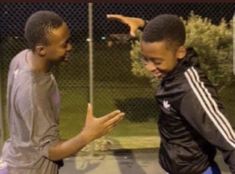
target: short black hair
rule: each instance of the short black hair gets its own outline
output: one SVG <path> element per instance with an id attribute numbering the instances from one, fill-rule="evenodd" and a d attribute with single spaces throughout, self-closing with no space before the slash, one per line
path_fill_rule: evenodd
<path id="1" fill-rule="evenodd" d="M 148 23 L 144 29 L 142 37 L 143 42 L 147 42 L 151 43 L 161 41 L 167 41 L 170 45 L 179 46 L 183 45 L 185 42 L 185 38 L 186 36 L 185 31 L 185 27 L 181 19 L 175 15 L 167 14 L 163 14 L 157 16 L 150 21 Z"/>
<path id="2" fill-rule="evenodd" d="M 48 35 L 50 34 L 51 30 L 58 28 L 62 25 L 64 21 L 59 15 L 54 12 L 50 11 L 38 11 L 34 13 L 28 18 L 28 19 L 25 25 L 24 32 L 25 39 L 27 40 L 28 46 L 30 49 L 34 50 L 35 46 L 39 43 L 46 44 L 47 46 L 48 42 Z"/>

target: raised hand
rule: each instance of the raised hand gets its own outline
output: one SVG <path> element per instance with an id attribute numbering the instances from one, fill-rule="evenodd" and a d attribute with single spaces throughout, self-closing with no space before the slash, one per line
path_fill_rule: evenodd
<path id="1" fill-rule="evenodd" d="M 47 157 L 51 160 L 56 161 L 72 155 L 76 153 L 82 149 L 85 146 L 92 141 L 106 134 L 112 130 L 118 123 L 120 121 L 123 119 L 124 113 L 123 113 L 118 110 L 112 112 L 102 117 L 98 118 L 97 118 L 93 116 L 92 107 L 89 103 L 88 106 L 86 120 L 85 125 L 83 129 L 80 133 L 73 137 L 67 140 L 61 140 L 50 147 L 48 151 L 49 157 Z"/>
<path id="2" fill-rule="evenodd" d="M 120 22 L 129 26 L 130 30 L 130 35 L 134 37 L 136 36 L 137 29 L 141 27 L 144 27 L 145 23 L 145 21 L 143 19 L 134 17 L 128 17 L 123 15 L 115 14 L 107 14 L 107 18 L 112 20 L 116 20 Z"/>
<path id="3" fill-rule="evenodd" d="M 88 104 L 87 114 L 84 128 L 83 129 L 83 134 L 85 134 L 90 140 L 91 141 L 95 139 L 99 138 L 108 133 L 123 119 L 124 113 L 117 110 L 109 113 L 103 116 L 98 118 L 94 117 L 91 104 Z"/>

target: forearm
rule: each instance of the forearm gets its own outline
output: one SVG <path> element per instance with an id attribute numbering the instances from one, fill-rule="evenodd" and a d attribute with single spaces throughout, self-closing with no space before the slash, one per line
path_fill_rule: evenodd
<path id="1" fill-rule="evenodd" d="M 81 133 L 70 139 L 64 141 L 62 140 L 56 144 L 50 147 L 48 151 L 49 155 L 49 159 L 55 161 L 60 160 L 64 158 L 68 157 L 76 153 L 82 149 L 85 146 L 93 140 L 88 136 L 82 132 Z"/>

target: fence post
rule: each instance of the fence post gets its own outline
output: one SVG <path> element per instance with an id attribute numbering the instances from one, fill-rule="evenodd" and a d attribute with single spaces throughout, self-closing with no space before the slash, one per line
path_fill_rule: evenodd
<path id="1" fill-rule="evenodd" d="M 89 76 L 89 101 L 92 105 L 93 106 L 92 109 L 94 108 L 94 97 L 93 93 L 94 89 L 93 72 L 93 5 L 92 3 L 88 3 L 88 24 L 89 36 L 88 40 L 89 44 Z M 91 144 L 91 155 L 94 155 L 94 151 L 95 145 L 93 141 Z"/>
<path id="2" fill-rule="evenodd" d="M 93 14 L 92 8 L 93 4 L 92 3 L 88 3 L 88 20 L 89 36 L 88 40 L 89 44 L 89 101 L 93 106 L 93 19 L 92 12 Z"/>

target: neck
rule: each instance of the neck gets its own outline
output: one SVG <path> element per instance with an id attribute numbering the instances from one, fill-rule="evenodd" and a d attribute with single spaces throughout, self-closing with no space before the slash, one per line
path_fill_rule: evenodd
<path id="1" fill-rule="evenodd" d="M 29 65 L 31 70 L 35 72 L 42 73 L 46 73 L 50 71 L 52 67 L 52 65 L 45 59 L 36 54 L 32 51 L 30 51 L 26 58 L 27 61 Z"/>

